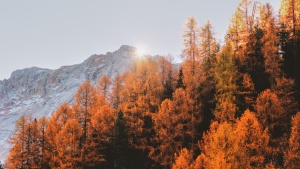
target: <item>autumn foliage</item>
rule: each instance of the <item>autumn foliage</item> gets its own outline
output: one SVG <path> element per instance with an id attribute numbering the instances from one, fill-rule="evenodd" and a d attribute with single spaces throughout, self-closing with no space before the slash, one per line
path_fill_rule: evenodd
<path id="1" fill-rule="evenodd" d="M 49 117 L 36 118 L 23 116 L 17 121 L 9 142 L 11 146 L 4 167 L 9 169 L 22 168 L 85 168 L 89 169 L 104 168 L 126 169 L 139 168 L 207 169 L 230 168 L 300 168 L 300 119 L 299 106 L 300 98 L 299 53 L 300 11 L 299 0 L 283 0 L 279 18 L 270 4 L 262 4 L 253 0 L 242 0 L 233 15 L 222 46 L 215 37 L 212 25 L 209 20 L 201 28 L 194 17 L 188 17 L 183 32 L 183 63 L 175 68 L 171 56 L 144 57 L 136 58 L 127 72 L 111 77 L 104 75 L 95 85 L 88 81 L 82 84 L 75 95 L 72 103 L 64 103 Z"/>

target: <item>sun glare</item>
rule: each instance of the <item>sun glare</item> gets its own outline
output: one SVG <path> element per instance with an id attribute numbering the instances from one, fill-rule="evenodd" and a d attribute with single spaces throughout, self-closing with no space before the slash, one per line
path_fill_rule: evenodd
<path id="1" fill-rule="evenodd" d="M 136 54 L 139 55 L 145 55 L 145 50 L 143 48 L 139 48 L 136 50 Z"/>
<path id="2" fill-rule="evenodd" d="M 141 60 L 139 59 L 144 59 L 147 54 L 147 51 L 144 49 L 146 49 L 144 45 L 136 45 L 136 49 L 135 53 L 136 59 Z"/>

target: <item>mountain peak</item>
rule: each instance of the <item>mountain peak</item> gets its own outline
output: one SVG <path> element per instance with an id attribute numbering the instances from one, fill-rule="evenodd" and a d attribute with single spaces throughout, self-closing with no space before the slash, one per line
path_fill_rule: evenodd
<path id="1" fill-rule="evenodd" d="M 136 48 L 128 45 L 123 45 L 116 51 L 136 51 Z"/>

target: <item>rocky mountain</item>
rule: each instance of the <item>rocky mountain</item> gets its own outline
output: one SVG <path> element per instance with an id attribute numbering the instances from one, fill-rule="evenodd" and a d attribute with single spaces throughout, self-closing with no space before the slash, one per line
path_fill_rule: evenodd
<path id="1" fill-rule="evenodd" d="M 3 161 L 7 154 L 9 146 L 7 143 L 10 135 L 14 128 L 15 122 L 21 115 L 30 115 L 34 118 L 38 118 L 42 116 L 48 116 L 60 106 L 63 102 L 71 103 L 72 99 L 76 92 L 78 87 L 86 80 L 90 80 L 92 84 L 96 84 L 103 75 L 106 75 L 112 78 L 114 78 L 117 72 L 121 74 L 128 69 L 136 55 L 136 48 L 124 45 L 114 52 L 108 52 L 107 54 L 95 55 L 90 56 L 87 60 L 80 64 L 69 66 L 64 66 L 56 70 L 43 69 L 35 67 L 14 71 L 9 79 L 0 81 L 0 160 Z"/>

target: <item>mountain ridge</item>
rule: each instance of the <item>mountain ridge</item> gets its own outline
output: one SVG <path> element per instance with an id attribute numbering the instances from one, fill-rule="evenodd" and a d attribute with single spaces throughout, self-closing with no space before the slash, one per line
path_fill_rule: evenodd
<path id="1" fill-rule="evenodd" d="M 0 80 L 0 160 L 3 161 L 7 154 L 9 146 L 7 143 L 10 134 L 13 130 L 15 121 L 23 115 L 30 115 L 34 118 L 38 118 L 44 116 L 50 116 L 52 112 L 56 110 L 62 102 L 71 103 L 78 87 L 86 80 L 90 80 L 93 85 L 97 84 L 97 83 L 104 74 L 113 79 L 117 73 L 123 74 L 129 68 L 136 55 L 136 48 L 127 45 L 123 45 L 117 50 L 113 52 L 107 52 L 106 54 L 92 55 L 79 64 L 63 66 L 53 70 L 44 68 L 32 67 L 14 71 L 11 75 L 9 79 Z"/>

